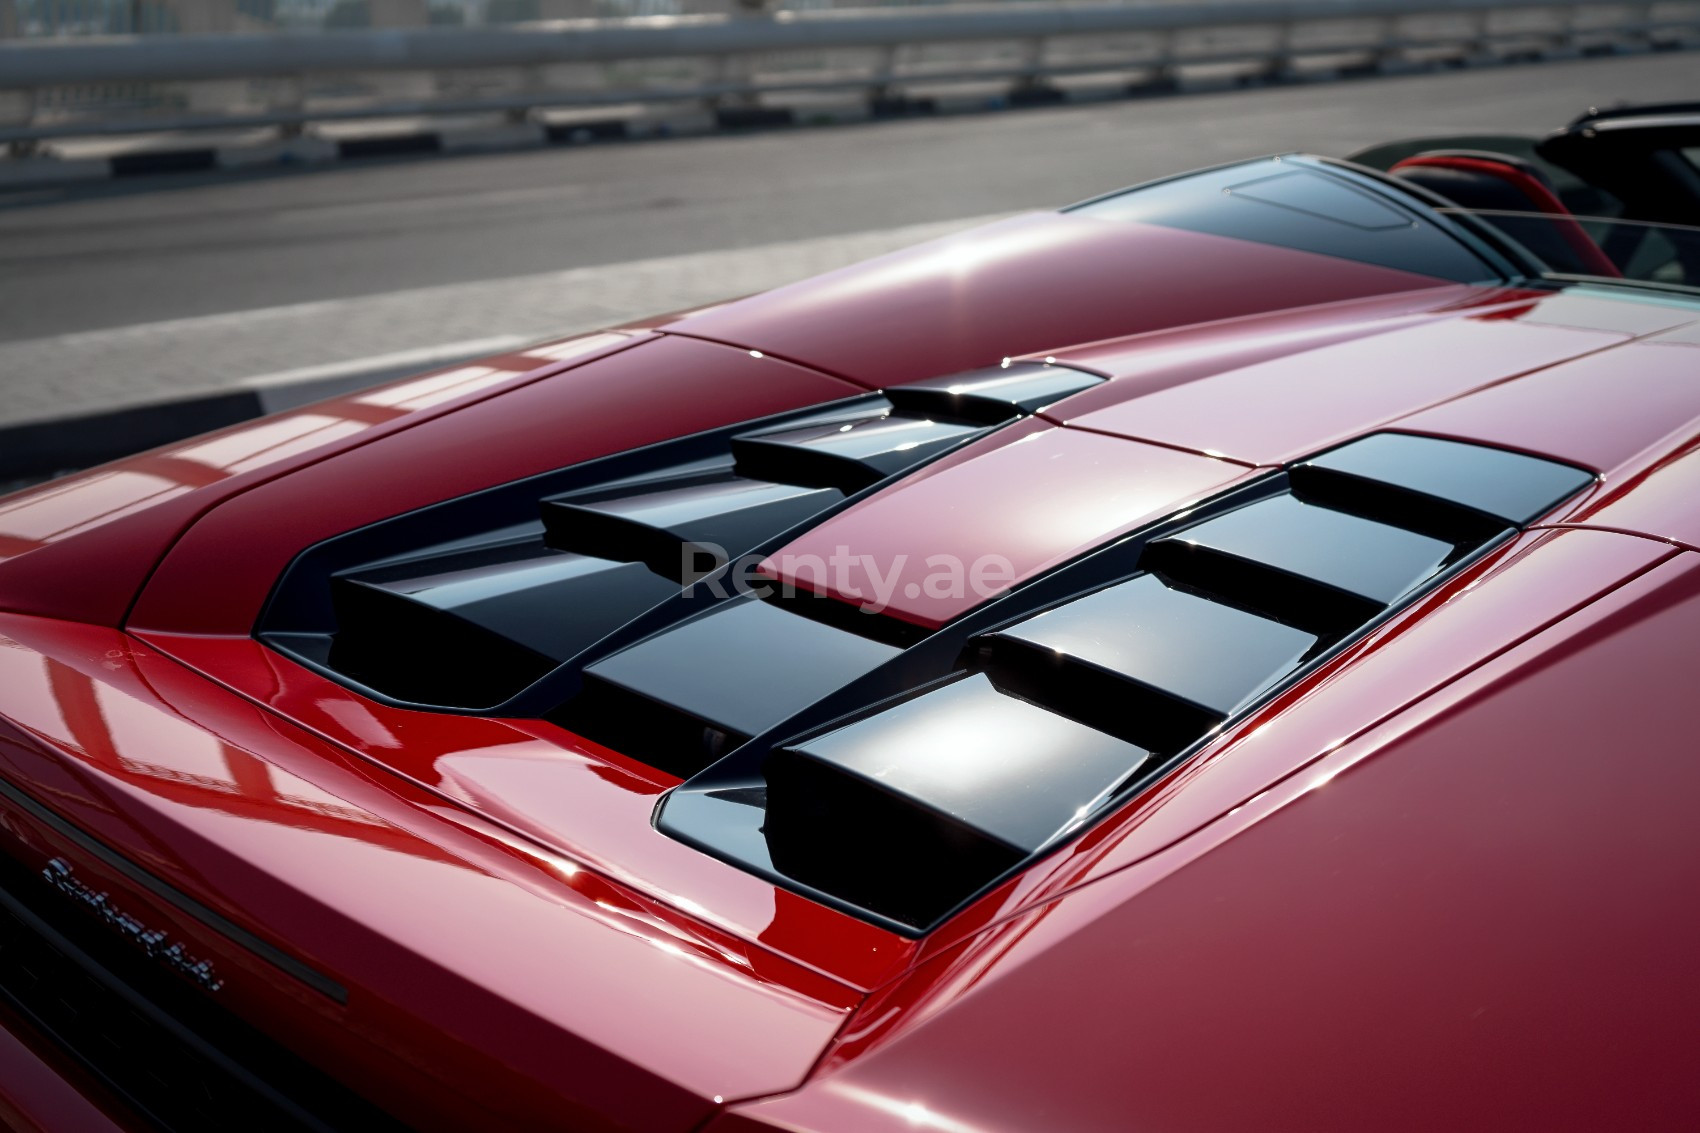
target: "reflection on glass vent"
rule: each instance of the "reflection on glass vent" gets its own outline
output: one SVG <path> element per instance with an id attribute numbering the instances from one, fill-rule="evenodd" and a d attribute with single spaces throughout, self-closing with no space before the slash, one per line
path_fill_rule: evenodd
<path id="1" fill-rule="evenodd" d="M 747 740 L 899 655 L 900 649 L 790 614 L 774 604 L 748 597 L 738 599 L 586 667 L 583 692 L 551 718 L 570 730 L 681 776 L 695 773 L 726 752 L 727 736 Z"/>
<path id="2" fill-rule="evenodd" d="M 910 924 L 924 924 L 1035 851 L 1148 761 L 1150 751 L 994 689 L 984 675 L 965 678 L 853 724 L 772 754 L 766 765 L 767 821 L 764 831 L 774 868 L 808 885 Z"/>
<path id="3" fill-rule="evenodd" d="M 544 502 L 545 541 L 549 546 L 643 564 L 657 575 L 685 584 L 699 579 L 772 536 L 806 520 L 843 499 L 844 493 L 832 488 L 815 488 L 729 476 L 678 486 L 664 484 L 614 495 L 597 493 L 559 498 Z"/>
<path id="4" fill-rule="evenodd" d="M 649 451 L 534 479 L 393 520 L 314 548 L 282 581 L 259 631 L 266 643 L 365 690 L 415 706 L 486 711 L 504 706 L 575 658 L 673 601 L 712 605 L 686 589 L 735 559 L 781 539 L 865 490 L 974 439 L 999 424 L 1102 380 L 1096 375 L 1053 365 L 1022 363 L 945 378 L 665 445 Z M 608 703 L 582 706 L 575 718 L 591 736 L 614 735 L 615 706 L 646 695 L 594 668 L 584 678 Z M 652 721 L 655 734 L 686 735 L 709 757 L 751 729 L 716 723 L 711 714 Z M 657 765 L 696 769 L 702 763 L 667 756 L 678 744 L 642 744 L 657 751 Z M 807 663 L 772 676 L 789 690 L 803 689 Z M 811 629 L 790 632 L 767 635 L 803 642 Z M 822 647 L 821 658 L 845 652 Z"/>
<path id="5" fill-rule="evenodd" d="M 1117 545 L 1101 549 L 989 604 L 876 668 L 856 666 L 847 675 L 861 700 L 813 687 L 798 690 L 742 723 L 752 740 L 672 793 L 660 814 L 660 829 L 779 881 L 898 927 L 923 930 L 1005 873 L 1051 845 L 1278 692 L 1333 650 L 1590 482 L 1587 472 L 1535 458 L 1426 438 L 1382 433 L 1300 463 Z M 717 703 L 722 693 L 681 674 L 686 686 L 651 687 L 656 702 Z M 811 650 L 773 643 L 788 665 Z"/>

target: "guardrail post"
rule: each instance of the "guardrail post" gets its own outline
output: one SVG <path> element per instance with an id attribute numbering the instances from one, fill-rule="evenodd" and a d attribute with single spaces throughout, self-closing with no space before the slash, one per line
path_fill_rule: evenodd
<path id="1" fill-rule="evenodd" d="M 1261 68 L 1241 81 L 1261 79 L 1272 84 L 1282 82 L 1292 77 L 1291 63 L 1293 52 L 1293 39 L 1296 28 L 1296 21 L 1286 20 L 1276 25 L 1275 40 L 1271 47 L 1269 56 Z"/>
<path id="2" fill-rule="evenodd" d="M 543 91 L 546 86 L 543 66 L 525 66 L 519 70 L 519 95 L 534 95 Z M 534 108 L 530 106 L 517 106 L 508 110 L 505 115 L 506 120 L 513 125 L 522 125 L 528 121 Z"/>
<path id="3" fill-rule="evenodd" d="M 234 0 L 166 0 L 162 6 L 174 18 L 178 34 L 192 36 L 227 34 L 235 30 L 237 8 Z M 241 80 L 194 83 L 187 88 L 187 105 L 193 111 L 220 112 L 233 109 L 247 100 L 247 84 Z"/>
<path id="4" fill-rule="evenodd" d="M 895 80 L 901 48 L 900 44 L 891 44 L 878 49 L 871 82 L 868 91 L 868 98 L 871 103 L 884 103 L 892 100 L 892 85 Z"/>
<path id="5" fill-rule="evenodd" d="M 869 111 L 875 118 L 902 116 L 924 108 L 928 100 L 913 101 L 896 89 L 902 44 L 890 44 L 876 49 L 877 54 L 866 95 Z"/>
<path id="6" fill-rule="evenodd" d="M 429 14 L 427 0 L 367 0 L 368 21 L 373 29 L 422 29 L 429 25 Z M 398 99 L 419 100 L 429 98 L 435 87 L 433 75 L 422 73 L 404 73 L 386 72 L 372 77 L 373 85 L 385 97 Z"/>
<path id="7" fill-rule="evenodd" d="M 34 120 L 36 102 L 35 91 L 28 89 L 0 90 L 0 124 L 28 126 Z M 0 0 L 0 40 L 15 38 L 21 34 L 19 14 L 15 0 Z M 8 143 L 7 150 L 10 155 L 16 157 L 27 157 L 38 149 L 38 143 L 32 140 L 18 140 Z"/>
<path id="8" fill-rule="evenodd" d="M 299 113 L 304 109 L 306 98 L 306 77 L 294 74 L 279 80 L 276 87 L 277 95 L 272 101 L 273 109 L 286 113 Z M 280 139 L 287 140 L 300 137 L 305 126 L 301 120 L 283 122 L 276 128 Z"/>
<path id="9" fill-rule="evenodd" d="M 744 116 L 735 114 L 736 110 L 751 110 L 760 104 L 760 94 L 749 88 L 753 85 L 755 58 L 747 53 L 728 52 L 717 57 L 713 71 L 715 85 L 721 88 L 706 100 L 707 107 L 726 121 L 729 115 L 722 111 L 732 111 L 731 117 L 742 121 Z M 775 0 L 734 0 L 730 17 L 735 21 L 770 19 L 769 10 Z"/>
<path id="10" fill-rule="evenodd" d="M 1178 65 L 1175 51 L 1178 33 L 1172 29 L 1156 33 L 1156 46 L 1154 55 L 1148 67 L 1148 73 L 1143 81 L 1130 83 L 1127 90 L 1130 95 L 1142 95 L 1172 92 L 1179 88 Z"/>
<path id="11" fill-rule="evenodd" d="M 178 33 L 186 35 L 200 35 L 230 33 L 235 29 L 236 7 L 234 0 L 167 0 L 165 5 L 175 17 Z"/>
<path id="12" fill-rule="evenodd" d="M 1466 17 L 1471 23 L 1471 31 L 1463 37 L 1463 55 L 1460 61 L 1464 64 L 1489 60 L 1495 56 L 1491 46 L 1491 25 L 1492 13 L 1488 10 Z"/>
<path id="13" fill-rule="evenodd" d="M 1632 10 L 1637 13 L 1638 18 L 1632 18 L 1632 25 L 1625 30 L 1631 35 L 1641 40 L 1649 49 L 1657 50 L 1661 42 L 1658 33 L 1658 3 L 1646 3 L 1634 6 Z"/>
<path id="14" fill-rule="evenodd" d="M 38 102 L 35 90 L 0 90 L 0 125 L 28 127 L 33 123 Z M 18 139 L 7 143 L 7 151 L 10 156 L 19 158 L 31 156 L 39 151 L 40 142 L 34 139 Z"/>
<path id="15" fill-rule="evenodd" d="M 1064 101 L 1065 95 L 1061 90 L 1049 82 L 1043 72 L 1045 53 L 1048 41 L 1045 37 L 1033 37 L 1023 44 L 1021 56 L 1021 67 L 1016 80 L 1007 95 L 1008 102 L 1014 106 L 1047 104 Z"/>
<path id="16" fill-rule="evenodd" d="M 1384 72 L 1389 68 L 1398 49 L 1401 25 L 1398 16 L 1388 16 L 1377 21 L 1376 42 L 1364 67 L 1366 73 Z"/>
<path id="17" fill-rule="evenodd" d="M 759 98 L 754 92 L 747 89 L 751 82 L 753 62 L 749 55 L 727 53 L 716 57 L 712 71 L 715 90 L 705 101 L 709 109 L 716 110 L 725 107 L 749 107 L 758 104 Z"/>

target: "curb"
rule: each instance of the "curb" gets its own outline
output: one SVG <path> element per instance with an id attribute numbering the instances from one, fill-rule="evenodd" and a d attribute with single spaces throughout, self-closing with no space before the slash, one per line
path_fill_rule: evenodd
<path id="1" fill-rule="evenodd" d="M 595 143 L 859 123 L 929 115 L 957 115 L 1202 93 L 1257 85 L 1276 86 L 1434 72 L 1454 66 L 1512 66 L 1615 54 L 1637 54 L 1700 48 L 1700 44 L 1672 41 L 1637 50 L 1597 44 L 1584 51 L 1558 49 L 1421 64 L 1386 62 L 1193 82 L 1161 77 L 1125 85 L 1085 87 L 1037 83 L 991 95 L 887 96 L 855 102 L 810 106 L 729 105 L 553 122 L 546 115 L 528 122 L 435 127 L 339 137 L 310 134 L 255 144 L 144 149 L 103 158 L 66 159 L 46 156 L 0 160 L 0 190 L 187 172 L 315 164 L 372 158 L 513 151 Z"/>
<path id="2" fill-rule="evenodd" d="M 94 413 L 87 416 L 40 421 L 0 428 L 0 483 L 14 486 L 114 460 L 261 415 L 260 399 L 255 391 L 237 391 Z"/>
<path id="3" fill-rule="evenodd" d="M 0 425 L 0 495 L 35 482 L 195 437 L 201 434 L 434 369 L 448 367 L 499 352 L 504 344 L 493 340 L 474 352 L 412 351 L 350 365 L 327 365 L 250 379 L 234 387 L 66 417 Z"/>

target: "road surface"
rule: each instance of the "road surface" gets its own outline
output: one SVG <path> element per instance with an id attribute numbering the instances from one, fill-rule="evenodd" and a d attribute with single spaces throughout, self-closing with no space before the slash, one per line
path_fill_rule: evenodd
<path id="1" fill-rule="evenodd" d="M 247 175 L 205 174 L 0 195 L 0 425 L 248 382 L 397 369 L 773 285 L 996 215 L 1054 206 L 1175 171 L 1279 150 L 1341 154 L 1390 138 L 1428 134 L 1545 132 L 1591 105 L 1700 97 L 1700 65 L 1692 52 L 1550 63 L 791 131 L 389 162 Z"/>

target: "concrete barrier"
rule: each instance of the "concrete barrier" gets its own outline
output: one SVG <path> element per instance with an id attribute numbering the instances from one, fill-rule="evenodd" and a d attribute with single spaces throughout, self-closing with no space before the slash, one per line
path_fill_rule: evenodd
<path id="1" fill-rule="evenodd" d="M 401 26 L 310 34 L 231 34 L 0 42 L 0 90 L 28 93 L 31 111 L 0 124 L 0 140 L 20 146 L 54 137 L 267 126 L 288 129 L 323 120 L 501 112 L 516 122 L 544 107 L 687 101 L 750 109 L 775 91 L 862 90 L 871 102 L 889 103 L 907 84 L 994 81 L 1008 83 L 1011 99 L 1042 100 L 1053 80 L 1076 74 L 1139 71 L 1146 83 L 1161 86 L 1182 66 L 1251 62 L 1255 74 L 1278 75 L 1303 54 L 1345 54 L 1353 67 L 1382 67 L 1397 55 L 1446 47 L 1463 57 L 1501 49 L 1534 54 L 1679 44 L 1700 32 L 1700 2 L 1609 4 L 1570 0 L 1173 0 L 1151 4 L 1004 4 L 978 7 L 842 10 L 565 21 L 520 26 L 455 29 Z M 164 112 L 98 103 L 46 114 L 40 92 L 76 87 L 210 83 L 225 92 L 216 110 L 204 99 L 166 99 Z M 377 75 L 364 97 L 309 98 L 303 93 L 311 79 Z M 431 82 L 399 84 L 382 76 L 486 75 L 506 72 L 506 90 Z M 959 44 L 961 63 L 904 67 L 898 55 Z M 421 0 L 370 0 L 393 26 L 424 9 Z M 551 84 L 549 73 L 574 66 L 602 81 Z M 659 60 L 678 61 L 678 78 L 666 69 L 621 77 L 621 69 Z M 1121 44 L 1120 50 L 1056 51 L 1055 46 Z M 195 0 L 212 10 L 223 0 Z"/>

